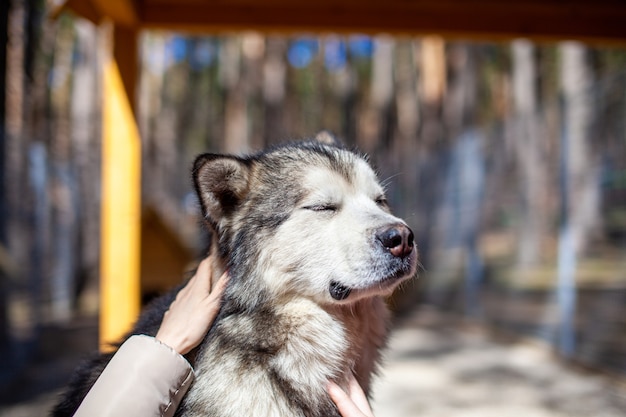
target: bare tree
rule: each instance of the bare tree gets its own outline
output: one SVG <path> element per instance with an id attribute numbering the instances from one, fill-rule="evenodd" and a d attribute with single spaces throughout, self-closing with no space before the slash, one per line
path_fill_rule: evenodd
<path id="1" fill-rule="evenodd" d="M 265 111 L 264 138 L 265 146 L 287 138 L 283 109 L 287 85 L 287 64 L 285 57 L 287 47 L 286 40 L 283 38 L 273 36 L 266 39 L 265 58 L 263 64 L 263 94 Z"/>
<path id="2" fill-rule="evenodd" d="M 6 128 L 5 130 L 6 110 L 6 74 L 7 64 L 6 60 L 7 52 L 9 1 L 4 1 L 0 6 L 0 359 L 0 363 L 3 369 L 9 369 L 10 356 L 10 340 L 9 331 L 8 308 L 9 289 L 8 286 L 8 267 L 7 263 L 9 258 L 6 248 L 8 243 L 7 234 L 7 206 L 5 186 L 5 169 Z"/>
<path id="3" fill-rule="evenodd" d="M 72 88 L 70 101 L 71 161 L 75 189 L 73 201 L 76 207 L 75 226 L 75 246 L 76 254 L 72 295 L 78 295 L 86 285 L 96 285 L 96 276 L 99 260 L 100 198 L 100 188 L 93 185 L 99 183 L 100 177 L 100 125 L 98 104 L 100 93 L 97 59 L 98 31 L 95 26 L 84 20 L 74 21 L 75 35 Z"/>
<path id="4" fill-rule="evenodd" d="M 418 152 L 418 140 L 417 135 L 419 123 L 419 107 L 416 65 L 414 42 L 410 39 L 403 39 L 396 42 L 394 62 L 394 81 L 396 116 L 396 130 L 394 134 L 394 138 L 387 151 L 393 155 L 391 164 L 396 171 L 391 175 L 399 175 L 397 184 L 401 189 L 401 196 L 402 210 L 406 219 L 412 223 L 417 216 L 413 209 L 417 202 L 416 194 L 411 191 L 417 189 L 417 182 L 419 178 L 418 165 L 414 163 L 414 159 Z"/>
<path id="5" fill-rule="evenodd" d="M 50 318 L 55 321 L 66 322 L 71 318 L 77 261 L 76 257 L 78 232 L 77 194 L 76 173 L 73 166 L 72 136 L 70 126 L 70 116 L 73 74 L 72 61 L 74 46 L 74 25 L 64 24 L 58 29 L 54 49 L 54 64 L 52 68 L 53 75 L 50 94 L 51 100 L 51 108 L 53 115 L 49 157 L 51 161 L 50 189 L 52 208 L 52 235 L 55 241 L 51 248 L 51 269 L 49 283 L 51 305 Z"/>
<path id="6" fill-rule="evenodd" d="M 590 241 L 592 231 L 599 221 L 599 172 L 597 160 L 592 151 L 590 133 L 592 118 L 592 100 L 591 89 L 593 80 L 587 48 L 580 43 L 568 42 L 561 45 L 561 89 L 563 96 L 563 121 L 564 131 L 561 136 L 560 159 L 560 181 L 561 223 L 559 232 L 557 301 L 558 319 L 557 347 L 566 356 L 572 355 L 576 348 L 574 317 L 576 309 L 576 273 L 578 258 L 585 250 Z"/>
<path id="7" fill-rule="evenodd" d="M 220 82 L 225 93 L 225 102 L 223 150 L 229 153 L 236 153 L 248 150 L 250 145 L 248 132 L 249 128 L 248 122 L 247 105 L 245 94 L 244 84 L 241 77 L 242 72 L 241 68 L 242 64 L 241 37 L 229 37 L 224 39 L 220 53 Z"/>
<path id="8" fill-rule="evenodd" d="M 537 71 L 534 45 L 528 40 L 517 40 L 512 43 L 512 74 L 514 113 L 512 123 L 513 134 L 512 139 L 518 168 L 520 172 L 520 184 L 522 197 L 519 246 L 518 251 L 518 265 L 523 268 L 535 265 L 540 259 L 546 211 L 542 205 L 547 188 L 546 169 L 546 161 L 542 154 L 543 137 L 541 133 L 538 115 L 537 82 Z"/>
<path id="9" fill-rule="evenodd" d="M 374 54 L 372 58 L 372 72 L 369 90 L 370 94 L 359 119 L 357 142 L 359 148 L 368 153 L 373 153 L 385 145 L 385 141 L 392 137 L 392 122 L 391 117 L 394 87 L 393 82 L 393 65 L 394 43 L 392 38 L 382 34 L 374 39 Z"/>

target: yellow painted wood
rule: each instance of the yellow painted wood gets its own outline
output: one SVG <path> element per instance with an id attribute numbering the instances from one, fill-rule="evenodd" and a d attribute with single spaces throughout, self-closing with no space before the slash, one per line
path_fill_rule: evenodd
<path id="1" fill-rule="evenodd" d="M 133 95 L 125 88 L 117 61 L 111 58 L 103 66 L 103 116 L 101 234 L 100 301 L 100 348 L 107 351 L 107 343 L 116 341 L 128 330 L 137 317 L 140 309 L 140 262 L 141 166 L 140 135 L 131 105 Z"/>

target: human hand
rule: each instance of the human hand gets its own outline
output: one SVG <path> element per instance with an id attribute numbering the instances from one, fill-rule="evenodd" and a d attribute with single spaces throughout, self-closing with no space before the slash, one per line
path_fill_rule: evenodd
<path id="1" fill-rule="evenodd" d="M 212 260 L 206 257 L 200 264 L 195 274 L 190 280 L 178 293 L 175 299 L 164 316 L 160 327 L 155 338 L 173 349 L 182 355 L 186 354 L 199 344 L 203 339 L 218 313 L 222 296 L 228 280 L 227 272 L 223 274 L 211 290 Z"/>
<path id="2" fill-rule="evenodd" d="M 331 381 L 328 385 L 328 391 L 331 398 L 337 407 L 342 416 L 343 417 L 374 417 L 368 401 L 362 389 L 352 373 L 350 379 L 348 382 L 348 389 L 349 393 L 344 392 L 337 384 Z"/>

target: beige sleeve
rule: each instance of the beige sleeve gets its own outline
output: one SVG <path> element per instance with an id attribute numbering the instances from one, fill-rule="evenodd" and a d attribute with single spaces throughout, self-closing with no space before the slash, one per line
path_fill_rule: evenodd
<path id="1" fill-rule="evenodd" d="M 170 348 L 152 337 L 136 335 L 130 338 L 120 347 L 81 404 L 74 417 L 117 416 L 173 416 L 182 398 L 188 389 L 194 377 L 193 369 L 186 359 Z"/>

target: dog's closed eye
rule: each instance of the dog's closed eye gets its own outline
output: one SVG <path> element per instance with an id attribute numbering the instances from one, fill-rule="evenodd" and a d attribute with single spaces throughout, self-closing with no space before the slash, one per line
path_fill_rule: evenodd
<path id="1" fill-rule="evenodd" d="M 380 196 L 375 199 L 376 204 L 383 207 L 388 207 L 388 203 L 386 197 L 382 196 Z"/>
<path id="2" fill-rule="evenodd" d="M 308 210 L 321 212 L 323 211 L 334 212 L 338 210 L 338 205 L 329 203 L 321 203 L 319 204 L 314 204 L 303 207 L 304 209 Z"/>

